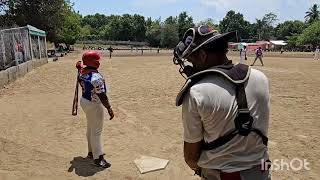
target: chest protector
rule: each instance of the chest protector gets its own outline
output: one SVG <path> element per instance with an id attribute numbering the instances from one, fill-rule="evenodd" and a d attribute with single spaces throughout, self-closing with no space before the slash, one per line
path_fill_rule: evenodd
<path id="1" fill-rule="evenodd" d="M 231 140 L 237 135 L 244 136 L 248 136 L 252 131 L 261 137 L 263 144 L 267 146 L 268 139 L 260 130 L 253 127 L 253 122 L 254 120 L 250 113 L 249 108 L 248 110 L 247 100 L 245 92 L 245 83 L 249 80 L 250 70 L 249 66 L 242 64 L 233 65 L 231 60 L 229 62 L 223 65 L 217 66 L 213 68 L 199 72 L 189 77 L 186 82 L 184 86 L 179 93 L 176 100 L 176 106 L 180 106 L 182 103 L 185 95 L 192 86 L 201 80 L 209 75 L 216 74 L 221 75 L 228 80 L 233 83 L 236 87 L 236 99 L 238 106 L 237 115 L 234 121 L 235 127 L 230 133 L 226 134 L 211 142 L 204 142 L 203 147 L 202 145 L 203 150 L 211 150 L 219 147 L 227 143 Z"/>

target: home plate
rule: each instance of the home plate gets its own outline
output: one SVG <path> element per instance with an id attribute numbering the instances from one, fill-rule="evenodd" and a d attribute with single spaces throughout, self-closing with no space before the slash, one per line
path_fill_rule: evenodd
<path id="1" fill-rule="evenodd" d="M 154 171 L 165 169 L 166 167 L 169 162 L 169 160 L 161 159 L 153 157 L 146 156 L 142 156 L 138 159 L 134 160 L 134 162 L 139 170 L 141 174 L 142 174 Z"/>
<path id="2" fill-rule="evenodd" d="M 308 137 L 304 135 L 296 135 L 297 137 L 306 138 Z"/>

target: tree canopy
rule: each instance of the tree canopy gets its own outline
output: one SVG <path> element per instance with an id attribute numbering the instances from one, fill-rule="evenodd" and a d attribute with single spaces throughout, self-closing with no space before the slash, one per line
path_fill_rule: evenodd
<path id="1" fill-rule="evenodd" d="M 227 12 L 226 16 L 220 22 L 219 27 L 221 32 L 226 32 L 237 31 L 238 33 L 238 37 L 241 39 L 245 39 L 249 38 L 249 27 L 250 23 L 244 19 L 244 16 L 240 13 L 236 13 L 236 12 L 232 10 L 228 12 Z"/>
<path id="2" fill-rule="evenodd" d="M 73 5 L 69 0 L 56 0 L 53 4 L 51 0 L 2 0 L 0 3 L 0 27 L 4 28 L 9 27 L 24 26 L 28 24 L 34 26 L 47 32 L 47 39 L 52 42 L 59 43 L 74 44 L 77 40 L 84 41 L 90 40 L 131 41 L 146 42 L 155 47 L 165 47 L 172 48 L 183 36 L 186 30 L 197 25 L 208 25 L 222 32 L 237 31 L 238 37 L 235 41 L 253 42 L 259 40 L 269 40 L 276 39 L 287 40 L 291 47 L 299 45 L 319 43 L 317 33 L 320 18 L 319 5 L 315 4 L 309 8 L 305 14 L 305 22 L 295 20 L 278 23 L 277 15 L 271 12 L 266 14 L 260 19 L 256 19 L 255 22 L 250 22 L 245 19 L 244 15 L 233 10 L 228 11 L 225 16 L 221 21 L 214 21 L 214 17 L 209 17 L 197 23 L 193 22 L 193 17 L 186 12 L 182 12 L 175 16 L 168 17 L 162 21 L 161 18 L 157 19 L 147 18 L 138 14 L 108 15 L 98 13 L 90 15 L 83 16 L 74 10 Z"/>
<path id="3" fill-rule="evenodd" d="M 305 18 L 307 23 L 310 23 L 308 24 L 315 22 L 313 21 L 317 21 L 320 20 L 320 16 L 319 5 L 315 4 L 311 7 L 310 7 L 309 11 L 306 12 Z"/>
<path id="4" fill-rule="evenodd" d="M 316 21 L 304 30 L 301 35 L 297 38 L 297 44 L 300 45 L 310 44 L 314 46 L 319 45 L 320 43 L 320 21 Z"/>

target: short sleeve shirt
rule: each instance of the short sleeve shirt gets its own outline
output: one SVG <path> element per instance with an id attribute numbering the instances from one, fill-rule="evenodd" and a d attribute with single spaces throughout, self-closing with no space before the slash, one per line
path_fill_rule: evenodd
<path id="1" fill-rule="evenodd" d="M 262 49 L 259 50 L 258 48 L 256 51 L 256 56 L 260 56 L 259 57 L 263 55 L 263 53 Z"/>
<path id="2" fill-rule="evenodd" d="M 210 75 L 200 81 L 191 87 L 189 91 L 184 98 L 182 106 L 182 120 L 184 128 L 184 141 L 191 143 L 195 143 L 200 141 L 211 142 L 235 129 L 234 120 L 237 114 L 237 103 L 235 95 L 235 85 L 230 82 L 226 78 L 219 75 Z M 268 160 L 267 147 L 262 142 L 261 137 L 254 133 L 251 133 L 246 137 L 238 135 L 229 142 L 213 150 L 202 152 L 198 164 L 201 167 L 211 169 L 218 169 L 227 172 L 231 172 L 244 170 L 260 164 L 262 159 Z M 248 105 L 251 115 L 254 119 L 253 127 L 259 129 L 263 134 L 267 136 L 269 117 L 269 92 L 268 81 L 263 73 L 255 69 L 251 69 L 250 76 L 245 88 Z"/>
<path id="3" fill-rule="evenodd" d="M 81 74 L 80 73 L 79 80 L 83 91 L 82 96 L 82 97 L 92 102 L 95 102 L 100 103 L 100 98 L 96 95 L 102 93 L 107 93 L 107 87 L 105 81 L 105 80 L 101 74 L 97 72 L 89 72 L 91 73 Z"/>

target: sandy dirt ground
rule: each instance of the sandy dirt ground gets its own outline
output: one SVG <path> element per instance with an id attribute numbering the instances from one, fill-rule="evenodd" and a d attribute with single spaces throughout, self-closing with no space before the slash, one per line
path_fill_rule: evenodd
<path id="1" fill-rule="evenodd" d="M 175 180 L 198 179 L 188 168 L 183 159 L 182 147 L 183 141 L 182 137 L 181 108 L 175 107 L 175 97 L 185 80 L 177 73 L 177 67 L 172 64 L 171 56 L 119 57 L 114 57 L 111 61 L 107 58 L 102 62 L 101 71 L 108 81 L 109 93 L 116 117 L 110 122 L 106 113 L 103 135 L 104 148 L 107 158 L 112 164 L 112 168 L 104 170 L 94 167 L 91 162 L 83 158 L 87 155 L 85 134 L 86 130 L 86 120 L 83 112 L 80 107 L 78 117 L 70 116 L 75 85 L 76 71 L 74 64 L 81 57 L 80 52 L 74 52 L 56 62 L 51 62 L 33 71 L 0 91 L 0 180 L 89 179 L 103 180 L 108 179 L 129 180 L 133 179 L 146 180 L 165 180 L 170 179 Z M 271 160 L 283 159 L 289 163 L 292 158 L 308 159 L 310 170 L 292 171 L 294 170 L 273 171 L 273 179 L 283 180 L 288 179 L 320 179 L 320 142 L 319 138 L 320 126 L 320 63 L 306 58 L 289 58 L 265 57 L 265 67 L 255 66 L 268 76 L 270 81 L 271 103 L 271 119 L 269 134 Z M 164 170 L 141 175 L 132 161 L 141 155 L 148 155 L 170 160 L 169 166 Z M 253 60 L 250 56 L 248 64 Z"/>

